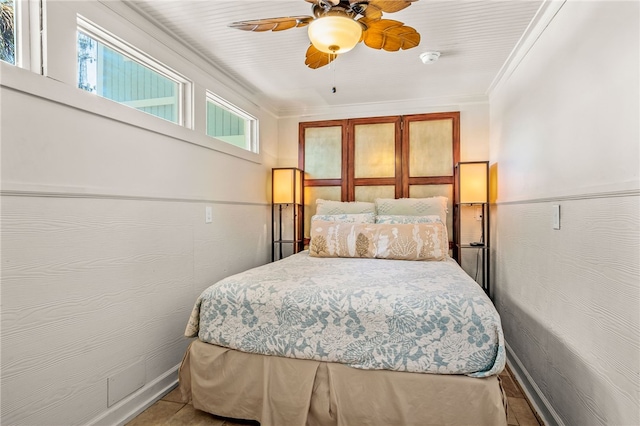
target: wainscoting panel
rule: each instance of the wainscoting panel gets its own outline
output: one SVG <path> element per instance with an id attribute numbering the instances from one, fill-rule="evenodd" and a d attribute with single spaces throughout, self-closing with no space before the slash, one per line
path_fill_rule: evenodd
<path id="1" fill-rule="evenodd" d="M 640 193 L 636 191 L 542 201 L 498 203 L 494 215 L 495 303 L 501 315 L 507 341 L 524 369 L 551 406 L 550 413 L 557 413 L 558 419 L 547 419 L 548 423 L 583 424 L 640 424 L 640 386 L 638 380 L 640 372 L 640 214 Z M 561 225 L 559 230 L 553 230 L 553 205 L 560 205 Z"/>

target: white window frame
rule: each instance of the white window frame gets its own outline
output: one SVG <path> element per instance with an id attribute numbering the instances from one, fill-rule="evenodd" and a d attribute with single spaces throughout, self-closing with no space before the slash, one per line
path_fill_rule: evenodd
<path id="1" fill-rule="evenodd" d="M 248 138 L 247 143 L 247 147 L 243 148 L 247 151 L 259 154 L 259 148 L 258 137 L 259 131 L 259 121 L 257 118 L 243 110 L 221 97 L 208 90 L 206 92 L 206 103 L 210 102 L 217 105 L 242 118 L 245 120 L 245 138 Z M 237 146 L 230 143 L 222 141 L 232 146 Z M 208 128 L 208 123 L 205 123 L 205 129 Z M 215 138 L 215 136 L 207 135 L 209 137 Z M 207 110 L 207 106 L 205 103 L 205 111 Z M 208 115 L 206 115 L 206 119 L 208 120 Z"/>
<path id="2" fill-rule="evenodd" d="M 77 17 L 77 31 L 81 32 L 131 60 L 139 63 L 166 78 L 176 83 L 178 87 L 178 116 L 175 124 L 185 127 L 192 128 L 189 124 L 191 120 L 187 120 L 187 112 L 184 107 L 189 104 L 189 99 L 186 97 L 191 95 L 192 87 L 192 82 L 169 67 L 114 35 L 99 27 L 79 14 Z M 135 107 L 135 102 L 142 102 L 144 101 L 126 102 L 121 102 L 113 101 L 126 106 Z"/>
<path id="3" fill-rule="evenodd" d="M 14 24 L 15 64 L 10 65 L 29 70 L 42 75 L 41 45 L 40 42 L 41 17 L 41 5 L 39 0 L 14 0 L 13 4 L 14 8 Z"/>

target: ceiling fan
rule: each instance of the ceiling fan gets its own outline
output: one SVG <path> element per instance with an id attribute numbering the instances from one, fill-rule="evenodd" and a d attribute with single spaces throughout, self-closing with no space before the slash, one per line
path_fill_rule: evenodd
<path id="1" fill-rule="evenodd" d="M 311 4 L 313 16 L 298 16 L 271 18 L 234 22 L 228 26 L 241 30 L 261 32 L 266 31 L 281 31 L 293 28 L 308 26 L 308 32 L 311 44 L 307 50 L 305 64 L 310 68 L 315 69 L 326 65 L 333 61 L 337 56 L 350 50 L 361 41 L 370 48 L 392 51 L 404 50 L 416 47 L 420 42 L 420 34 L 413 28 L 401 22 L 382 18 L 382 14 L 397 12 L 411 5 L 415 0 L 305 0 Z"/>

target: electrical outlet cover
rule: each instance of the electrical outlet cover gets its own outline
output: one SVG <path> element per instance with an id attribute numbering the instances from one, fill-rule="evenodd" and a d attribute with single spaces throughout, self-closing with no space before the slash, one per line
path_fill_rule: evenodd
<path id="1" fill-rule="evenodd" d="M 560 228 L 560 205 L 553 205 L 553 229 L 555 230 L 559 230 Z"/>

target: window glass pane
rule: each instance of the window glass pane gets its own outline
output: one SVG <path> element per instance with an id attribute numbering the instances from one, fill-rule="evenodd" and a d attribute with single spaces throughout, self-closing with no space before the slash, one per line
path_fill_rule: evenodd
<path id="1" fill-rule="evenodd" d="M 78 32 L 78 87 L 97 95 L 137 109 L 175 123 L 179 123 L 179 107 L 180 83 L 173 80 L 110 47 L 82 32 Z"/>
<path id="2" fill-rule="evenodd" d="M 251 151 L 256 152 L 254 141 L 255 137 L 256 119 L 227 103 L 208 93 L 206 112 L 207 110 L 206 134 L 233 145 Z"/>
<path id="3" fill-rule="evenodd" d="M 2 37 L 2 43 L 0 47 L 0 60 L 10 63 L 15 65 L 15 25 L 14 0 L 0 0 L 0 30 Z"/>

